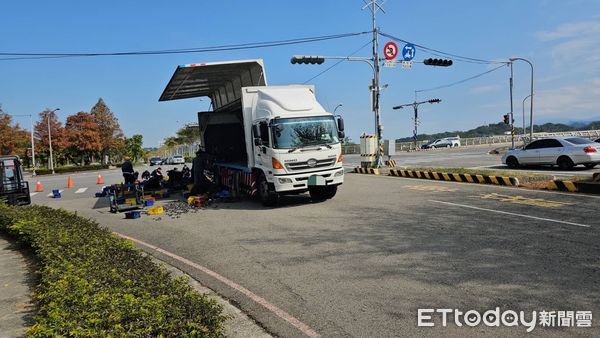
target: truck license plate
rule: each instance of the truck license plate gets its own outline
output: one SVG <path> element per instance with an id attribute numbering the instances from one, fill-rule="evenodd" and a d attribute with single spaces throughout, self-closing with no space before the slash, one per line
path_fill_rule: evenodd
<path id="1" fill-rule="evenodd" d="M 324 186 L 326 185 L 326 181 L 324 177 L 316 175 L 315 175 L 308 177 L 308 186 Z"/>

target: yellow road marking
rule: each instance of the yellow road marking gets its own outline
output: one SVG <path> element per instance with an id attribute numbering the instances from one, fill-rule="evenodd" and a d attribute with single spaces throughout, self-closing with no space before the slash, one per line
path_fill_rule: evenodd
<path id="1" fill-rule="evenodd" d="M 515 196 L 503 195 L 495 193 L 489 194 L 482 194 L 478 196 L 482 199 L 489 199 L 516 204 L 544 207 L 551 208 L 571 205 L 574 203 L 570 203 L 554 201 L 545 200 L 540 198 L 529 198 L 521 196 Z"/>
<path id="2" fill-rule="evenodd" d="M 453 189 L 451 188 L 434 186 L 422 185 L 412 185 L 410 186 L 406 186 L 406 188 L 413 190 L 423 191 L 436 192 L 453 192 L 457 191 L 457 189 Z"/>

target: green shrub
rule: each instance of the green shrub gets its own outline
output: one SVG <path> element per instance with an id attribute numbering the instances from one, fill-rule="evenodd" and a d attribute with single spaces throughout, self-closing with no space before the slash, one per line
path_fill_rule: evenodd
<path id="1" fill-rule="evenodd" d="M 35 337 L 68 336 L 103 337 L 112 336 L 138 337 L 163 336 L 223 337 L 223 323 L 226 319 L 219 304 L 192 289 L 185 278 L 173 279 L 170 274 L 134 247 L 132 243 L 118 238 L 105 228 L 101 228 L 93 221 L 79 217 L 72 213 L 40 206 L 12 207 L 0 204 L 0 230 L 14 235 L 31 246 L 40 262 L 41 281 L 34 293 L 39 309 L 35 324 L 28 329 L 28 335 Z"/>
<path id="2" fill-rule="evenodd" d="M 86 171 L 90 171 L 108 169 L 109 165 L 98 164 L 98 165 L 75 166 L 71 166 L 59 167 L 55 168 L 55 173 L 66 173 Z M 36 169 L 36 175 L 44 175 L 51 174 L 52 171 L 49 169 Z"/>

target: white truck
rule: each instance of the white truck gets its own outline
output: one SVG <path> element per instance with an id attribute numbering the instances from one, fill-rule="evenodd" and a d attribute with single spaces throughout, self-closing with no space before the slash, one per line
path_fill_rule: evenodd
<path id="1" fill-rule="evenodd" d="M 314 86 L 304 85 L 268 86 L 262 59 L 179 65 L 158 101 L 163 101 L 206 96 L 211 99 L 212 111 L 199 112 L 200 144 L 215 160 L 214 171 L 217 184 L 228 187 L 233 195 L 241 194 L 258 195 L 263 204 L 269 206 L 277 204 L 280 195 L 309 192 L 312 200 L 325 200 L 333 197 L 344 179 L 341 144 L 344 134 L 343 120 L 326 111 L 316 100 Z"/>

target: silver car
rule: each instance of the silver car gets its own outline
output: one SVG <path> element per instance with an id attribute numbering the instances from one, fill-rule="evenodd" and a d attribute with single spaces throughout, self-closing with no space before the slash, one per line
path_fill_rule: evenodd
<path id="1" fill-rule="evenodd" d="M 592 168 L 600 163 L 600 144 L 584 138 L 578 137 L 556 137 L 535 140 L 523 148 L 510 150 L 502 156 L 502 163 L 512 168 L 516 168 L 522 165 L 558 165 L 562 170 L 570 169 L 577 165 L 582 164 L 587 168 Z"/>

